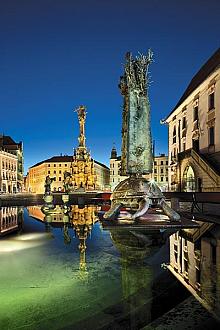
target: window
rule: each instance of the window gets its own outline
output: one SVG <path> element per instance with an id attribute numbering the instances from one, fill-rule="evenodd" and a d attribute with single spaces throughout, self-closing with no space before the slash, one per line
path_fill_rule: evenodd
<path id="1" fill-rule="evenodd" d="M 56 171 L 54 169 L 54 174 L 56 174 Z"/>
<path id="2" fill-rule="evenodd" d="M 183 117 L 182 120 L 182 129 L 185 129 L 186 127 L 186 117 Z"/>
<path id="3" fill-rule="evenodd" d="M 154 172 L 155 173 L 157 173 L 157 169 L 155 167 Z"/>
<path id="4" fill-rule="evenodd" d="M 161 161 L 161 165 L 163 165 L 163 161 Z"/>
<path id="5" fill-rule="evenodd" d="M 65 164 L 65 167 L 67 167 L 67 164 Z"/>
<path id="6" fill-rule="evenodd" d="M 209 145 L 214 145 L 215 144 L 214 141 L 215 143 L 214 138 L 214 126 L 213 126 L 209 128 Z"/>
<path id="7" fill-rule="evenodd" d="M 210 95 L 209 93 L 209 110 L 212 110 L 214 108 L 215 104 L 215 98 L 214 93 L 213 91 Z"/>
<path id="8" fill-rule="evenodd" d="M 168 161 L 166 161 L 166 165 L 168 165 Z"/>
<path id="9" fill-rule="evenodd" d="M 154 165 L 157 165 L 157 163 L 158 162 L 154 161 Z"/>
<path id="10" fill-rule="evenodd" d="M 48 164 L 48 167 L 50 167 L 50 164 Z"/>
<path id="11" fill-rule="evenodd" d="M 161 175 L 160 181 L 163 182 L 163 177 Z"/>
<path id="12" fill-rule="evenodd" d="M 166 181 L 168 182 L 168 177 L 166 177 Z"/>
<path id="13" fill-rule="evenodd" d="M 59 170 L 59 174 L 63 173 L 61 172 L 63 171 Z"/>
<path id="14" fill-rule="evenodd" d="M 176 143 L 176 126 L 174 126 L 173 131 L 173 143 Z"/>
<path id="15" fill-rule="evenodd" d="M 54 167 L 56 167 L 56 164 L 54 164 Z"/>
<path id="16" fill-rule="evenodd" d="M 161 175 L 163 172 L 163 169 L 162 167 L 160 173 L 161 171 Z"/>
<path id="17" fill-rule="evenodd" d="M 59 167 L 61 167 L 61 164 L 59 164 Z"/>
<path id="18" fill-rule="evenodd" d="M 194 114 L 193 115 L 194 121 L 198 120 L 198 106 L 195 106 L 194 109 Z"/>
<path id="19" fill-rule="evenodd" d="M 157 182 L 157 177 L 154 177 L 154 181 Z"/>
<path id="20" fill-rule="evenodd" d="M 50 174 L 50 170 L 49 169 L 48 174 Z"/>
<path id="21" fill-rule="evenodd" d="M 59 177 L 59 181 L 63 180 L 61 179 L 63 178 Z"/>

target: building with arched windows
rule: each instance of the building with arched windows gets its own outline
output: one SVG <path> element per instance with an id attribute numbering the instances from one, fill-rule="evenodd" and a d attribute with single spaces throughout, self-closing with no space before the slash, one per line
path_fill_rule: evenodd
<path id="1" fill-rule="evenodd" d="M 169 134 L 169 190 L 176 191 L 220 191 L 220 49 L 218 49 L 208 60 L 194 76 L 177 104 L 165 120 L 165 123 L 168 124 Z"/>

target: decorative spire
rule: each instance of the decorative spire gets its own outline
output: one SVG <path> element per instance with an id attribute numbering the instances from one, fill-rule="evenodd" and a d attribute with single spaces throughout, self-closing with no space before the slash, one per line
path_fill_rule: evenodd
<path id="1" fill-rule="evenodd" d="M 117 151 L 115 147 L 115 144 L 113 144 L 113 147 L 111 151 L 111 157 L 109 158 L 113 159 L 116 159 L 117 157 Z"/>

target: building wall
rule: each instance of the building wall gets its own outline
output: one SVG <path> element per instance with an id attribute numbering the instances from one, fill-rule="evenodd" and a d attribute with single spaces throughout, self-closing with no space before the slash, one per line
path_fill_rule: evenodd
<path id="1" fill-rule="evenodd" d="M 144 175 L 144 176 L 147 180 L 151 180 L 152 179 L 156 182 L 157 182 L 160 187 L 162 191 L 167 191 L 168 187 L 168 156 L 161 154 L 160 156 L 156 156 L 154 159 L 153 168 L 153 173 L 148 175 Z M 121 158 L 120 156 L 116 158 L 110 158 L 110 184 L 112 192 L 117 185 L 119 183 L 127 178 L 126 176 L 122 176 L 120 175 L 121 163 Z"/>
<path id="2" fill-rule="evenodd" d="M 95 162 L 94 163 L 95 173 L 97 181 L 97 185 L 99 189 L 103 191 L 111 189 L 110 188 L 110 182 L 109 184 L 110 176 L 110 172 L 108 168 L 101 165 Z"/>
<path id="3" fill-rule="evenodd" d="M 17 168 L 18 160 L 17 156 L 11 153 L 1 150 L 0 151 L 0 190 L 1 192 L 10 193 L 17 192 Z"/>
<path id="4" fill-rule="evenodd" d="M 51 185 L 52 191 L 63 191 L 63 186 L 64 172 L 66 171 L 72 173 L 72 164 L 69 160 L 65 162 L 59 161 L 57 162 L 44 162 L 39 165 L 31 167 L 28 172 L 26 182 L 26 191 L 36 193 L 44 193 L 44 185 L 47 174 L 52 178 L 55 178 Z M 94 165 L 95 169 L 95 173 L 97 177 L 97 185 L 100 190 L 105 190 L 109 185 L 109 170 L 103 166 L 95 162 Z"/>
<path id="5" fill-rule="evenodd" d="M 220 80 L 220 68 L 217 68 L 190 94 L 166 120 L 169 126 L 169 177 L 169 186 L 170 190 L 184 190 L 184 171 L 192 162 L 194 167 L 194 172 L 198 174 L 195 180 L 201 179 L 201 188 L 197 181 L 195 185 L 195 190 L 210 191 L 214 190 L 219 192 L 220 188 L 220 182 L 218 178 L 215 183 L 210 177 L 212 169 L 211 160 L 215 163 L 215 159 L 219 160 L 219 167 L 220 165 Z M 194 156 L 186 157 L 187 161 L 179 160 L 179 153 L 183 154 L 193 148 L 195 151 Z M 210 137 L 210 129 L 214 128 L 214 144 L 211 144 Z M 214 92 L 214 107 L 210 107 L 210 95 Z M 200 159 L 196 159 L 195 153 L 201 156 Z M 204 166 L 204 159 L 209 166 Z M 198 116 L 195 115 L 198 110 Z"/>

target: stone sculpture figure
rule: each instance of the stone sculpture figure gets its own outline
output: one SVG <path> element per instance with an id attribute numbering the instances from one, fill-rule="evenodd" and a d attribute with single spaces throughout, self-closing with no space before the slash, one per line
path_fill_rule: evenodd
<path id="1" fill-rule="evenodd" d="M 149 65 L 152 61 L 152 51 L 149 49 L 147 56 L 140 54 L 134 59 L 130 53 L 126 53 L 126 61 L 124 70 L 124 74 L 120 79 L 119 87 L 124 98 L 122 136 L 122 150 L 121 175 L 127 175 L 129 177 L 117 185 L 111 197 L 111 207 L 109 211 L 104 214 L 104 218 L 117 218 L 120 214 L 120 209 L 123 207 L 129 210 L 125 220 L 131 222 L 147 213 L 150 206 L 161 208 L 170 220 L 180 220 L 179 214 L 170 208 L 166 202 L 160 189 L 155 182 L 151 182 L 145 179 L 142 175 L 152 173 L 153 161 L 151 137 L 150 116 L 150 108 L 148 96 L 148 84 L 149 86 L 148 69 Z"/>
<path id="2" fill-rule="evenodd" d="M 70 193 L 72 189 L 72 178 L 71 174 L 67 171 L 65 171 L 64 174 L 63 187 L 66 194 Z"/>
<path id="3" fill-rule="evenodd" d="M 44 186 L 45 190 L 45 195 L 50 195 L 51 193 L 51 185 L 54 180 L 55 182 L 55 178 L 50 178 L 50 177 L 48 174 L 46 177 Z"/>
<path id="4" fill-rule="evenodd" d="M 79 123 L 80 129 L 80 133 L 78 139 L 79 143 L 79 147 L 81 147 L 85 148 L 85 129 L 86 113 L 86 109 L 85 107 L 81 105 L 78 109 L 74 110 L 77 112 L 78 116 Z"/>

